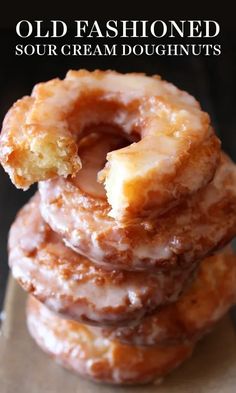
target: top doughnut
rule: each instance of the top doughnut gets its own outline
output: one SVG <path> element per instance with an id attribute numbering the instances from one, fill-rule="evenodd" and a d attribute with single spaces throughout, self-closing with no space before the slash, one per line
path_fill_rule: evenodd
<path id="1" fill-rule="evenodd" d="M 111 207 L 110 215 L 118 221 L 129 221 L 152 214 L 158 215 L 169 209 L 179 201 L 203 187 L 213 178 L 219 159 L 220 144 L 211 127 L 209 116 L 202 111 L 197 101 L 187 93 L 164 81 L 157 76 L 149 77 L 137 73 L 122 74 L 112 71 L 93 71 L 80 70 L 68 72 L 64 80 L 55 79 L 35 86 L 31 95 L 22 98 L 14 104 L 5 117 L 0 142 L 0 161 L 15 185 L 20 188 L 26 189 L 34 182 L 60 176 L 74 175 L 81 167 L 81 161 L 77 154 L 78 141 L 90 127 L 105 125 L 127 137 L 131 144 L 118 150 L 108 153 L 105 168 L 100 172 L 99 180 L 104 183 L 108 201 Z"/>

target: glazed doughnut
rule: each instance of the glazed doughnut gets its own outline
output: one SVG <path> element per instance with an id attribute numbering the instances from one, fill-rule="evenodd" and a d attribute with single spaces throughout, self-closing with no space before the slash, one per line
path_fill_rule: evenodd
<path id="1" fill-rule="evenodd" d="M 201 110 L 199 104 L 192 96 L 155 76 L 149 77 L 142 74 L 121 74 L 111 71 L 91 71 L 68 71 L 65 80 L 56 79 L 36 85 L 30 97 L 25 97 L 15 103 L 6 116 L 3 125 L 0 143 L 0 161 L 16 186 L 25 189 L 35 182 L 59 176 L 75 175 L 82 166 L 77 151 L 77 144 L 84 132 L 91 126 L 104 125 L 114 128 L 121 134 L 134 141 L 131 145 L 108 153 L 106 166 L 98 178 L 104 183 L 110 210 L 109 215 L 120 221 L 129 221 L 138 217 L 147 216 L 155 211 L 156 216 L 164 212 L 185 197 L 197 191 L 212 179 L 219 160 L 220 144 L 210 125 L 209 116 Z"/>
<path id="2" fill-rule="evenodd" d="M 226 249 L 221 253 L 207 258 L 201 263 L 195 279 L 183 295 L 173 304 L 165 306 L 160 309 L 152 315 L 145 318 L 135 326 L 129 327 L 111 328 L 96 328 L 96 333 L 125 343 L 139 345 L 164 345 L 185 340 L 195 341 L 211 329 L 214 324 L 221 318 L 236 301 L 236 257 L 230 249 Z"/>
<path id="3" fill-rule="evenodd" d="M 160 305 L 175 301 L 178 297 L 190 278 L 191 271 L 185 270 L 178 270 L 168 273 L 154 274 L 150 272 L 107 271 L 92 263 L 86 258 L 69 249 L 42 219 L 39 213 L 39 195 L 37 194 L 31 200 L 20 212 L 11 228 L 9 236 L 9 262 L 13 275 L 25 290 L 31 293 L 53 310 L 73 319 L 93 324 L 109 325 L 133 323 Z"/>
<path id="4" fill-rule="evenodd" d="M 107 268 L 117 268 L 126 270 L 151 269 L 176 269 L 176 267 L 190 266 L 194 261 L 202 259 L 207 255 L 226 244 L 233 238 L 236 232 L 236 167 L 229 158 L 222 154 L 220 163 L 213 181 L 204 188 L 193 195 L 174 208 L 157 218 L 144 219 L 143 222 L 121 226 L 109 215 L 109 205 L 106 200 L 102 198 L 102 191 L 95 189 L 91 192 L 92 183 L 97 184 L 94 180 L 96 176 L 90 174 L 97 171 L 93 158 L 97 146 L 97 158 L 101 150 L 99 140 L 92 146 L 88 147 L 87 152 L 92 152 L 89 161 L 86 155 L 86 143 L 80 153 L 84 167 L 75 178 L 58 178 L 38 183 L 41 196 L 41 212 L 44 218 L 53 229 L 63 237 L 67 245 Z M 88 184 L 90 179 L 90 189 Z"/>
<path id="5" fill-rule="evenodd" d="M 81 375 L 91 379 L 97 382 L 103 382 L 115 384 L 141 384 L 150 382 L 163 377 L 179 365 L 190 356 L 193 350 L 194 344 L 185 342 L 166 347 L 146 347 L 130 346 L 99 337 L 88 326 L 60 318 L 47 309 L 47 308 L 31 297 L 28 302 L 27 313 L 27 322 L 30 333 L 40 347 L 54 358 L 57 362 Z"/>

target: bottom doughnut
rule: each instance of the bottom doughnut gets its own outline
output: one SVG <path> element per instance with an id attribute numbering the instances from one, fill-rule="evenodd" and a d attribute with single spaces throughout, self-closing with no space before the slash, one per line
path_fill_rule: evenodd
<path id="1" fill-rule="evenodd" d="M 131 346 L 112 341 L 96 335 L 90 327 L 76 322 L 63 319 L 50 311 L 42 304 L 34 298 L 30 297 L 27 306 L 27 322 L 30 333 L 40 347 L 52 356 L 61 365 L 74 371 L 80 375 L 88 378 L 94 381 L 115 384 L 142 384 L 156 381 L 163 377 L 169 373 L 191 355 L 194 348 L 194 344 L 189 342 L 185 342 L 170 346 L 164 347 L 147 347 Z"/>

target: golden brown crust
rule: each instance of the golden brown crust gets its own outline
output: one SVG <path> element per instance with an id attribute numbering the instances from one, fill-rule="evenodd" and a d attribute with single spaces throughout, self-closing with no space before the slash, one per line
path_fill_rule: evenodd
<path id="1" fill-rule="evenodd" d="M 64 80 L 55 79 L 36 85 L 30 97 L 25 97 L 17 102 L 9 111 L 4 121 L 0 141 L 0 161 L 17 187 L 26 188 L 36 181 L 50 179 L 56 176 L 74 176 L 81 166 L 77 151 L 77 143 L 87 126 L 105 124 L 117 127 L 132 140 L 134 136 L 142 139 L 138 142 L 108 154 L 108 162 L 101 178 L 104 182 L 110 207 L 110 215 L 117 220 L 126 222 L 148 215 L 155 210 L 157 216 L 206 185 L 213 177 L 219 160 L 220 150 L 220 143 L 210 125 L 209 116 L 201 110 L 196 100 L 187 93 L 156 77 L 148 77 L 141 74 L 120 74 L 113 71 L 100 71 L 90 72 L 83 70 L 69 72 Z M 189 176 L 194 171 L 195 177 Z"/>
<path id="2" fill-rule="evenodd" d="M 61 240 L 42 219 L 39 212 L 39 195 L 37 194 L 19 213 L 11 228 L 9 238 L 9 262 L 14 276 L 25 290 L 31 293 L 52 309 L 76 320 L 94 324 L 103 325 L 126 324 L 140 320 L 143 316 L 159 306 L 176 300 L 191 277 L 191 270 L 177 270 L 170 273 L 155 274 L 148 272 L 132 272 L 111 270 L 107 271 L 94 264 L 84 257 L 67 248 Z"/>
<path id="3" fill-rule="evenodd" d="M 167 347 L 146 347 L 129 346 L 98 337 L 89 327 L 72 321 L 64 320 L 55 315 L 34 299 L 30 298 L 28 302 L 27 313 L 27 319 L 28 327 L 32 336 L 40 347 L 52 356 L 58 362 L 65 367 L 71 369 L 80 375 L 85 376 L 97 382 L 105 382 L 119 385 L 126 384 L 136 384 L 147 383 L 163 377 L 179 365 L 191 355 L 194 345 L 190 343 L 175 344 Z"/>
<path id="4" fill-rule="evenodd" d="M 176 342 L 183 340 L 194 340 L 198 339 L 212 328 L 215 323 L 221 318 L 236 301 L 236 257 L 229 248 L 216 255 L 209 257 L 201 262 L 199 269 L 194 280 L 184 294 L 180 297 L 176 303 L 163 307 L 152 315 L 145 318 L 136 326 L 116 328 L 96 328 L 98 334 L 130 344 L 143 345 L 151 345 L 164 344 Z"/>
<path id="5" fill-rule="evenodd" d="M 96 198 L 81 191 L 75 179 L 64 179 L 60 178 L 40 183 L 39 188 L 41 196 L 41 213 L 50 226 L 66 240 L 68 246 L 87 256 L 92 260 L 104 266 L 129 270 L 136 269 L 170 270 L 179 267 L 188 266 L 210 254 L 214 251 L 228 243 L 234 236 L 236 232 L 236 167 L 226 155 L 222 154 L 221 161 L 214 179 L 210 184 L 187 200 L 160 217 L 147 219 L 140 223 L 121 226 L 109 215 L 109 205 L 105 200 Z"/>

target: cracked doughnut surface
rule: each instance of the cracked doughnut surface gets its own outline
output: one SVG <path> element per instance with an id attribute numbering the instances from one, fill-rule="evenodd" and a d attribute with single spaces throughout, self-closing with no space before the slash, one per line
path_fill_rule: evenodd
<path id="1" fill-rule="evenodd" d="M 104 183 L 109 205 L 109 214 L 118 221 L 127 222 L 146 216 L 155 211 L 157 216 L 207 184 L 213 177 L 219 160 L 220 144 L 212 129 L 208 115 L 201 110 L 197 101 L 187 93 L 178 89 L 173 85 L 161 80 L 159 76 L 148 77 L 142 74 L 122 74 L 112 71 L 96 71 L 92 72 L 82 70 L 68 72 L 64 80 L 55 79 L 35 86 L 31 95 L 18 100 L 9 111 L 4 119 L 0 142 L 0 161 L 16 186 L 25 189 L 35 182 L 59 176 L 75 175 L 81 167 L 81 162 L 77 152 L 78 142 L 88 127 L 104 124 L 118 129 L 134 142 L 130 145 L 108 153 L 107 163 L 99 178 Z"/>
<path id="2" fill-rule="evenodd" d="M 109 205 L 96 190 L 91 191 L 92 184 L 97 184 L 95 174 L 99 170 L 91 158 L 98 152 L 99 140 L 94 146 L 84 147 L 80 154 L 85 165 L 75 178 L 58 178 L 38 183 L 41 196 L 41 212 L 44 218 L 53 229 L 62 236 L 68 246 L 85 255 L 95 262 L 107 268 L 118 268 L 126 270 L 139 270 L 152 269 L 157 271 L 174 269 L 188 266 L 210 254 L 230 241 L 236 233 L 236 165 L 222 152 L 220 163 L 213 181 L 204 188 L 193 195 L 174 208 L 157 218 L 148 218 L 138 223 L 121 226 L 109 215 Z M 86 152 L 91 153 L 90 160 L 86 159 Z M 83 178 L 83 174 L 87 181 L 86 186 Z M 89 171 L 94 175 L 89 177 Z"/>
<path id="3" fill-rule="evenodd" d="M 115 342 L 96 335 L 88 326 L 58 317 L 33 298 L 29 298 L 27 310 L 27 322 L 30 333 L 39 346 L 48 353 L 59 363 L 63 366 L 70 369 L 79 374 L 95 381 L 109 383 L 118 385 L 135 384 L 142 384 L 161 379 L 179 365 L 191 355 L 194 347 L 194 343 L 181 343 L 165 347 L 146 347 L 131 346 Z"/>
<path id="4" fill-rule="evenodd" d="M 141 345 L 158 345 L 168 344 L 185 340 L 195 341 L 211 329 L 214 325 L 229 309 L 236 301 L 236 258 L 231 249 L 228 247 L 221 252 L 202 261 L 195 278 L 188 288 L 175 303 L 163 307 L 134 326 L 117 328 L 96 328 L 98 334 L 130 344 Z"/>
<path id="5" fill-rule="evenodd" d="M 51 309 L 73 319 L 92 324 L 105 325 L 123 325 L 140 320 L 143 316 L 159 306 L 176 300 L 192 275 L 190 270 L 177 270 L 170 273 L 133 272 L 112 270 L 108 271 L 102 269 L 84 257 L 67 248 L 57 234 L 56 235 L 43 220 L 39 212 L 39 195 L 37 194 L 21 210 L 11 228 L 9 238 L 9 262 L 13 275 L 25 289 L 47 305 Z"/>

